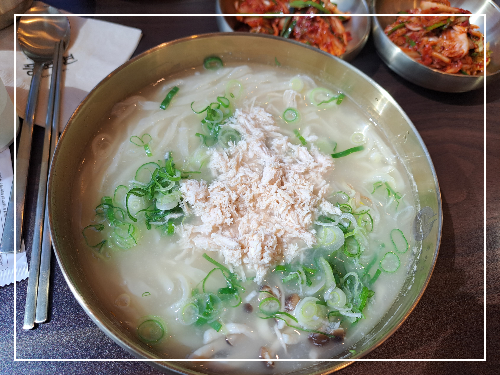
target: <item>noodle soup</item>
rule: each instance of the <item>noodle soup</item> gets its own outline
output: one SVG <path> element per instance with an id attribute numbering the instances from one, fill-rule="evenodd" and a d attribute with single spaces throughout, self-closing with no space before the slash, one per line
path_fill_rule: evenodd
<path id="1" fill-rule="evenodd" d="M 411 237 L 411 226 L 418 208 L 411 177 L 376 125 L 349 97 L 318 80 L 284 68 L 255 65 L 223 66 L 215 57 L 203 67 L 162 79 L 115 106 L 88 149 L 73 194 L 78 220 L 72 225 L 85 251 L 79 254 L 101 300 L 127 329 L 165 358 L 264 359 L 263 363 L 247 363 L 243 365 L 258 372 L 264 365 L 281 372 L 305 365 L 297 362 L 280 362 L 276 359 L 306 359 L 337 358 L 371 330 L 392 305 L 409 271 L 411 260 L 419 252 Z"/>

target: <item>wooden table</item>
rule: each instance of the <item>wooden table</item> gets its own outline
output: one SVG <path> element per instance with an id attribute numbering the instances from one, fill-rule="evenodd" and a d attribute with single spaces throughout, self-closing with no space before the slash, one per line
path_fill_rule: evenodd
<path id="1" fill-rule="evenodd" d="M 394 359 L 389 362 L 358 362 L 342 370 L 343 375 L 364 373 L 381 374 L 430 374 L 497 373 L 490 363 L 500 350 L 496 336 L 500 326 L 500 272 L 499 268 L 500 218 L 499 177 L 500 147 L 500 84 L 488 85 L 486 104 L 481 90 L 459 94 L 444 94 L 418 87 L 397 76 L 380 60 L 371 37 L 365 48 L 352 64 L 377 82 L 393 96 L 410 118 L 427 146 L 436 170 L 441 190 L 443 206 L 443 227 L 441 247 L 434 272 L 426 291 L 413 312 L 397 331 L 380 346 L 367 355 L 366 359 Z M 15 332 L 17 343 L 17 358 L 133 358 L 103 334 L 84 312 L 71 293 L 55 260 L 52 269 L 53 292 L 51 296 L 51 321 L 31 331 L 21 330 L 27 281 L 17 284 L 17 325 Z M 123 14 L 148 13 L 214 13 L 214 1 L 191 0 L 177 1 L 132 0 L 82 1 L 45 0 L 50 4 L 74 13 Z M 163 42 L 185 36 L 218 31 L 214 17 L 171 17 L 167 22 L 159 17 L 109 15 L 100 19 L 140 28 L 144 34 L 135 55 Z M 17 362 L 13 364 L 10 359 L 0 364 L 0 370 L 14 367 L 17 374 L 51 373 L 155 374 L 160 373 L 142 362 Z M 0 311 L 3 318 L 0 324 L 0 353 L 6 352 L 12 358 L 12 323 L 13 307 L 13 285 L 0 289 Z M 36 170 L 42 147 L 43 129 L 36 128 L 31 169 Z M 32 187 L 28 193 L 27 207 L 34 213 L 36 194 Z M 486 229 L 484 219 L 485 185 L 485 154 L 487 158 Z M 485 234 L 487 253 L 487 301 L 485 306 Z M 484 330 L 485 318 L 488 322 L 488 345 L 486 351 Z M 429 359 L 465 359 L 476 361 L 422 361 Z M 423 360 L 414 362 L 396 361 L 411 358 Z M 485 144 L 485 105 L 487 124 L 487 140 Z M 30 181 L 30 186 L 37 186 L 35 179 Z M 487 353 L 489 362 L 481 361 Z"/>

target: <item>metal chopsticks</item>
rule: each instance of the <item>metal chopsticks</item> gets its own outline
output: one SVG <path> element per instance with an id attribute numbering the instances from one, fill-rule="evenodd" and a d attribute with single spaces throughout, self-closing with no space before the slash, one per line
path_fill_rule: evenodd
<path id="1" fill-rule="evenodd" d="M 51 245 L 52 246 L 50 234 L 48 207 L 48 195 L 45 193 L 45 211 L 43 229 L 41 257 L 39 281 L 37 298 L 35 323 L 42 323 L 46 321 L 48 316 L 48 303 L 50 279 Z M 53 113 L 51 138 L 49 159 L 51 160 L 58 140 L 59 130 L 60 101 L 61 87 L 62 61 L 64 49 L 64 44 L 61 40 L 58 47 L 59 55 L 57 58 L 57 62 L 54 68 L 56 71 L 56 76 Z M 43 175 L 44 179 L 43 183 L 48 189 L 47 173 Z M 42 175 L 40 178 L 40 186 L 42 183 Z"/>
<path id="2" fill-rule="evenodd" d="M 47 114 L 38 192 L 31 257 L 23 329 L 33 329 L 35 322 L 44 322 L 47 318 L 48 299 L 50 268 L 50 255 L 51 249 L 46 202 L 47 180 L 49 163 L 57 140 L 60 103 L 60 90 L 62 58 L 64 47 L 63 41 L 58 41 L 56 45 L 54 56 Z M 41 249 L 42 242 L 49 244 Z"/>

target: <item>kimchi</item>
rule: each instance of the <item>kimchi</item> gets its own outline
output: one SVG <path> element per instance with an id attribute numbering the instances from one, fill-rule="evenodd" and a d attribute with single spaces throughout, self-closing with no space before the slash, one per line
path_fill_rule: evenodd
<path id="1" fill-rule="evenodd" d="M 339 56 L 346 52 L 348 42 L 352 39 L 349 32 L 345 30 L 344 23 L 350 19 L 349 15 L 341 12 L 336 5 L 328 0 L 297 1 L 281 0 L 236 0 L 235 5 L 236 11 L 242 15 L 236 17 L 242 24 L 237 31 L 247 31 L 257 33 L 263 33 L 293 39 L 316 47 L 333 55 Z M 260 13 L 266 16 L 253 16 Z M 253 14 L 248 16 L 242 14 Z"/>
<path id="2" fill-rule="evenodd" d="M 434 69 L 453 74 L 476 75 L 483 74 L 485 66 L 490 63 L 490 52 L 487 47 L 484 36 L 479 30 L 479 26 L 471 24 L 468 16 L 472 12 L 459 8 L 451 7 L 448 0 L 441 1 L 421 1 L 420 8 L 408 10 L 400 13 L 395 22 L 387 26 L 384 31 L 387 36 L 407 54 L 419 62 Z M 421 16 L 424 14 L 436 14 L 436 16 Z"/>

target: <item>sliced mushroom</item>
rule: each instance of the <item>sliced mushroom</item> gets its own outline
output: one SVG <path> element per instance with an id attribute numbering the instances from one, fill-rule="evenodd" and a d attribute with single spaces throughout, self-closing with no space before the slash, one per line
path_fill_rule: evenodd
<path id="1" fill-rule="evenodd" d="M 337 338 L 343 340 L 345 337 L 345 330 L 342 328 L 338 328 L 334 330 L 332 334 Z"/>
<path id="2" fill-rule="evenodd" d="M 225 337 L 226 343 L 231 346 L 234 346 L 238 339 L 239 338 L 241 338 L 241 335 L 237 335 L 231 334 Z"/>
<path id="3" fill-rule="evenodd" d="M 308 337 L 309 340 L 313 345 L 318 346 L 323 346 L 329 343 L 331 339 L 326 335 L 319 333 L 311 333 Z"/>
<path id="4" fill-rule="evenodd" d="M 243 306 L 243 310 L 247 313 L 252 313 L 253 311 L 253 306 L 249 303 L 245 303 Z"/>
<path id="5" fill-rule="evenodd" d="M 300 300 L 300 296 L 299 298 L 298 294 L 294 293 L 287 297 L 285 301 L 285 311 L 289 312 L 293 311 Z"/>
<path id="6" fill-rule="evenodd" d="M 210 358 L 218 352 L 226 348 L 227 348 L 227 344 L 224 338 L 221 338 L 221 339 L 213 341 L 208 344 L 201 347 L 192 353 L 189 357 L 189 358 L 194 359 L 205 359 Z"/>
<path id="7" fill-rule="evenodd" d="M 260 348 L 260 353 L 259 357 L 262 359 L 270 360 L 269 361 L 265 361 L 263 362 L 267 368 L 274 368 L 274 361 L 270 361 L 271 358 L 271 354 L 268 348 L 264 346 Z"/>

